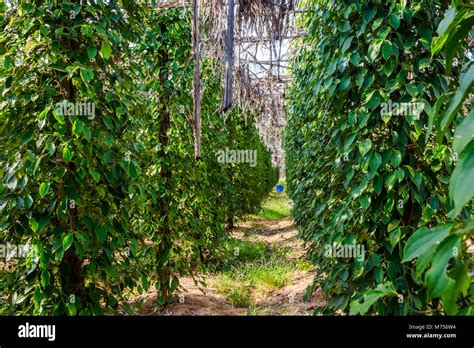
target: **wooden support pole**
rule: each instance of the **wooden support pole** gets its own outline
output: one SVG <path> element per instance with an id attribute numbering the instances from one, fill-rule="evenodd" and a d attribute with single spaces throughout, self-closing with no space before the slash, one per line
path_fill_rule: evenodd
<path id="1" fill-rule="evenodd" d="M 196 160 L 201 158 L 201 86 L 201 59 L 200 46 L 199 23 L 199 15 L 198 0 L 193 0 L 192 5 L 192 40 L 194 64 L 194 72 L 193 95 L 194 104 L 193 117 L 193 128 L 195 155 Z"/>
<path id="2" fill-rule="evenodd" d="M 228 7 L 227 29 L 225 53 L 225 78 L 223 95 L 222 106 L 222 111 L 224 112 L 228 110 L 232 107 L 233 99 L 233 81 L 234 59 L 234 30 L 235 8 L 235 0 L 228 0 Z"/>

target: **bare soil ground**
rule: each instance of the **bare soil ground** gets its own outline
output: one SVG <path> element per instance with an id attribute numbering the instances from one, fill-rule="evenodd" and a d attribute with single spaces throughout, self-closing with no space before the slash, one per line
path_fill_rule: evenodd
<path id="1" fill-rule="evenodd" d="M 316 291 L 306 303 L 303 299 L 307 287 L 312 283 L 314 276 L 313 272 L 298 270 L 293 275 L 289 285 L 279 288 L 253 294 L 254 302 L 249 308 L 235 308 L 215 289 L 215 275 L 204 276 L 207 287 L 203 289 L 197 286 L 191 278 L 184 277 L 180 279 L 180 283 L 183 288 L 180 298 L 176 302 L 172 303 L 157 311 L 156 300 L 156 293 L 150 292 L 140 297 L 144 304 L 140 312 L 141 315 L 180 315 L 191 316 L 264 315 L 311 315 L 315 308 L 325 304 L 323 293 Z M 233 232 L 233 237 L 249 241 L 266 243 L 270 248 L 287 247 L 291 249 L 288 254 L 288 258 L 300 259 L 304 258 L 305 251 L 300 240 L 297 235 L 297 230 L 290 218 L 286 218 L 278 220 L 269 220 L 261 218 L 256 218 L 247 222 L 240 223 Z"/>

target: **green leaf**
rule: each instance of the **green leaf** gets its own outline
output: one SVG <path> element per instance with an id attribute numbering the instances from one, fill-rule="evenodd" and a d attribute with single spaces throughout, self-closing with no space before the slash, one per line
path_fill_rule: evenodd
<path id="1" fill-rule="evenodd" d="M 451 218 L 456 217 L 467 203 L 471 200 L 474 195 L 474 139 L 466 146 L 460 156 L 456 167 L 451 176 L 449 187 L 449 193 L 454 203 L 454 209 L 447 215 Z"/>
<path id="2" fill-rule="evenodd" d="M 363 16 L 366 23 L 369 23 L 375 16 L 377 12 L 377 8 L 375 7 L 371 7 L 367 9 L 366 9 Z"/>
<path id="3" fill-rule="evenodd" d="M 359 314 L 364 315 L 369 310 L 371 306 L 381 298 L 387 296 L 398 296 L 391 282 L 387 282 L 389 283 L 380 284 L 373 290 L 365 291 L 361 300 L 363 300 L 362 304 L 359 300 L 355 300 L 351 302 L 350 309 L 350 314 L 353 315 Z"/>
<path id="4" fill-rule="evenodd" d="M 396 64 L 396 62 L 395 57 L 391 57 L 386 63 L 384 67 L 384 73 L 386 76 L 390 76 L 393 72 L 395 68 Z"/>
<path id="5" fill-rule="evenodd" d="M 109 130 L 113 130 L 114 129 L 113 122 L 110 118 L 106 117 L 103 117 L 102 120 L 103 122 Z"/>
<path id="6" fill-rule="evenodd" d="M 37 220 L 33 217 L 29 219 L 29 225 L 31 229 L 32 229 L 34 233 L 35 232 L 38 230 L 39 224 Z"/>
<path id="7" fill-rule="evenodd" d="M 361 207 L 365 210 L 367 210 L 369 207 L 371 203 L 371 197 L 366 194 L 362 194 L 364 195 L 360 196 L 359 201 L 361 205 Z"/>
<path id="8" fill-rule="evenodd" d="M 342 45 L 341 51 L 343 52 L 347 51 L 348 47 L 349 48 L 354 37 L 352 36 L 348 36 L 350 37 L 347 37 L 344 41 Z"/>
<path id="9" fill-rule="evenodd" d="M 400 151 L 398 150 L 391 150 L 390 161 L 393 167 L 397 167 L 401 164 L 402 160 L 402 156 Z"/>
<path id="10" fill-rule="evenodd" d="M 415 232 L 408 240 L 405 246 L 404 251 L 404 256 L 402 262 L 407 262 L 418 256 L 422 254 L 432 247 L 432 246 L 437 244 L 448 236 L 453 225 L 454 224 L 446 224 L 442 225 L 439 225 L 430 230 L 429 228 L 423 227 Z"/>
<path id="11" fill-rule="evenodd" d="M 392 30 L 388 27 L 384 27 L 384 28 L 379 29 L 377 33 L 377 38 L 380 39 L 385 40 L 388 35 L 391 31 Z"/>
<path id="12" fill-rule="evenodd" d="M 397 172 L 393 172 L 385 179 L 385 183 L 387 187 L 388 191 L 390 191 L 393 187 L 397 178 Z"/>
<path id="13" fill-rule="evenodd" d="M 363 140 L 365 141 L 360 142 L 358 147 L 361 155 L 363 157 L 369 152 L 372 147 L 372 141 L 369 139 Z"/>
<path id="14" fill-rule="evenodd" d="M 342 80 L 340 84 L 340 88 L 342 91 L 346 91 L 349 87 L 351 82 L 351 78 L 348 76 L 346 77 Z"/>
<path id="15" fill-rule="evenodd" d="M 34 202 L 32 197 L 30 196 L 32 195 L 28 195 L 25 199 L 25 203 L 27 208 L 31 208 L 31 206 L 33 205 L 33 201 Z M 2 205 L 0 202 L 0 212 L 2 209 Z"/>
<path id="16" fill-rule="evenodd" d="M 372 153 L 370 157 L 369 164 L 372 172 L 376 172 L 379 168 L 382 162 L 382 158 L 380 154 L 376 153 Z"/>
<path id="17" fill-rule="evenodd" d="M 466 234 L 470 234 L 474 233 L 474 220 L 470 220 L 463 223 L 464 224 L 460 226 L 456 226 L 456 228 L 451 232 L 453 233 L 461 235 Z"/>
<path id="18" fill-rule="evenodd" d="M 92 134 L 89 128 L 85 125 L 84 126 L 82 130 L 82 134 L 83 133 L 86 140 L 89 141 L 91 140 Z"/>
<path id="19" fill-rule="evenodd" d="M 401 237 L 401 229 L 399 228 L 397 228 L 391 232 L 389 236 L 389 240 L 392 247 L 393 248 L 399 241 Z"/>
<path id="20" fill-rule="evenodd" d="M 378 18 L 377 18 L 374 22 L 372 26 L 372 30 L 374 31 L 377 30 L 378 26 L 379 28 L 380 26 L 384 21 L 384 18 L 380 17 Z"/>
<path id="21" fill-rule="evenodd" d="M 429 67 L 430 63 L 430 59 L 426 58 L 421 59 L 418 63 L 419 65 L 419 69 L 423 69 Z"/>
<path id="22" fill-rule="evenodd" d="M 434 255 L 431 267 L 427 272 L 425 277 L 425 281 L 428 287 L 428 297 L 431 298 L 439 297 L 444 293 L 452 290 L 455 284 L 455 281 L 447 275 L 446 270 L 450 259 L 456 255 L 456 252 L 459 252 L 460 244 L 460 236 L 456 235 L 450 235 L 439 245 Z"/>
<path id="23" fill-rule="evenodd" d="M 66 305 L 67 314 L 70 316 L 76 316 L 77 312 L 77 310 L 75 304 L 75 303 L 68 302 Z"/>
<path id="24" fill-rule="evenodd" d="M 451 69 L 453 60 L 455 56 L 458 52 L 464 40 L 469 33 L 472 29 L 474 25 L 474 12 L 473 10 L 469 17 L 460 22 L 458 26 L 450 33 L 446 41 L 446 46 L 444 50 L 446 54 L 445 62 L 447 74 L 451 74 Z"/>
<path id="25" fill-rule="evenodd" d="M 11 59 L 9 57 L 5 57 L 3 61 L 3 66 L 6 70 L 7 69 L 11 66 Z"/>
<path id="26" fill-rule="evenodd" d="M 87 50 L 89 58 L 91 59 L 95 58 L 96 54 L 97 54 L 97 50 L 96 48 L 91 46 L 90 48 L 89 46 Z"/>
<path id="27" fill-rule="evenodd" d="M 116 269 L 111 265 L 110 265 L 106 267 L 105 270 L 107 274 L 108 275 L 112 278 L 114 279 L 118 279 L 119 277 L 119 275 Z"/>
<path id="28" fill-rule="evenodd" d="M 378 58 L 381 47 L 384 41 L 385 40 L 380 39 L 376 39 L 371 42 L 371 43 L 368 50 L 368 56 L 370 60 L 368 61 L 373 62 L 375 62 L 377 59 Z"/>
<path id="29" fill-rule="evenodd" d="M 11 190 L 15 190 L 17 186 L 18 182 L 17 178 L 14 176 L 12 176 L 8 181 L 6 186 Z"/>
<path id="30" fill-rule="evenodd" d="M 426 251 L 419 255 L 416 262 L 415 278 L 419 281 L 421 278 L 421 276 L 424 272 L 428 266 L 431 261 L 438 244 L 432 244 Z"/>
<path id="31" fill-rule="evenodd" d="M 73 234 L 71 233 L 65 234 L 62 240 L 62 244 L 64 251 L 67 251 L 69 249 L 73 242 Z"/>
<path id="32" fill-rule="evenodd" d="M 107 234 L 105 228 L 100 224 L 98 224 L 95 229 L 95 233 L 100 243 L 101 244 L 103 244 L 105 242 Z"/>
<path id="33" fill-rule="evenodd" d="M 170 290 L 172 292 L 178 287 L 179 283 L 178 277 L 174 276 L 171 283 Z"/>
<path id="34" fill-rule="evenodd" d="M 80 136 L 80 135 L 82 132 L 84 125 L 84 123 L 83 122 L 79 120 L 75 120 L 73 126 L 72 131 L 75 136 Z"/>
<path id="35" fill-rule="evenodd" d="M 136 179 L 138 176 L 138 172 L 137 167 L 135 161 L 131 161 L 129 164 L 129 170 L 128 172 L 129 174 L 132 179 Z"/>
<path id="36" fill-rule="evenodd" d="M 399 225 L 400 224 L 400 220 L 394 219 L 396 220 L 391 221 L 388 226 L 387 229 L 388 232 L 390 232 L 397 228 Z"/>
<path id="37" fill-rule="evenodd" d="M 384 58 L 384 59 L 388 60 L 392 54 L 392 46 L 391 42 L 387 41 L 385 41 L 382 48 L 382 54 Z"/>
<path id="38" fill-rule="evenodd" d="M 453 152 L 457 154 L 461 154 L 464 149 L 474 138 L 474 108 L 470 113 L 456 129 L 456 132 L 454 137 L 453 148 Z"/>
<path id="39" fill-rule="evenodd" d="M 38 284 L 35 288 L 34 295 L 33 297 L 34 301 L 35 308 L 41 307 L 40 306 L 40 305 L 42 297 L 42 293 L 41 289 L 39 285 Z"/>
<path id="40" fill-rule="evenodd" d="M 104 59 L 109 59 L 110 55 L 111 57 L 112 49 L 110 45 L 107 41 L 104 41 L 102 44 L 101 49 L 102 57 L 103 55 Z"/>
<path id="41" fill-rule="evenodd" d="M 110 134 L 108 134 L 105 139 L 105 143 L 107 146 L 107 147 L 111 148 L 113 144 L 114 140 L 114 137 Z"/>
<path id="42" fill-rule="evenodd" d="M 344 151 L 345 151 L 349 150 L 354 141 L 357 135 L 353 134 L 346 138 L 346 139 L 343 146 Z"/>
<path id="43" fill-rule="evenodd" d="M 400 26 L 400 17 L 393 13 L 389 16 L 389 23 L 392 27 L 393 29 L 397 30 Z"/>
<path id="44" fill-rule="evenodd" d="M 450 7 L 446 12 L 442 20 L 439 24 L 437 30 L 437 34 L 438 32 L 439 36 L 443 36 L 448 30 L 451 27 L 456 16 L 456 7 Z"/>
<path id="45" fill-rule="evenodd" d="M 50 277 L 48 272 L 47 271 L 43 271 L 41 275 L 41 284 L 43 287 L 43 288 L 49 285 L 50 281 Z"/>
<path id="46" fill-rule="evenodd" d="M 402 182 L 405 177 L 405 171 L 401 168 L 399 168 L 396 173 L 396 177 L 398 181 L 398 182 Z"/>
<path id="47" fill-rule="evenodd" d="M 471 64 L 469 70 L 464 74 L 461 77 L 460 87 L 456 91 L 454 97 L 452 98 L 448 108 L 440 117 L 439 124 L 439 130 L 437 134 L 437 139 L 440 143 L 442 138 L 447 131 L 450 126 L 453 119 L 456 114 L 460 108 L 463 102 L 469 94 L 474 86 L 474 64 Z"/>
<path id="48" fill-rule="evenodd" d="M 458 262 L 455 268 L 448 273 L 449 278 L 454 279 L 454 286 L 450 291 L 446 292 L 442 295 L 442 300 L 445 310 L 448 315 L 456 315 L 458 311 L 457 302 L 458 298 L 462 293 L 464 296 L 468 296 L 468 292 L 470 285 L 470 277 L 468 273 L 468 265 Z"/>
<path id="49" fill-rule="evenodd" d="M 419 91 L 417 85 L 413 84 L 407 84 L 406 87 L 407 92 L 412 96 L 414 96 L 418 95 Z"/>
<path id="50" fill-rule="evenodd" d="M 445 99 L 447 95 L 443 93 L 437 100 L 434 106 L 429 113 L 429 117 L 427 130 L 425 138 L 425 142 L 428 143 L 430 135 L 431 135 L 434 123 L 437 119 L 437 115 L 441 107 L 441 106 Z"/>
<path id="51" fill-rule="evenodd" d="M 43 182 L 45 183 L 41 183 L 39 189 L 39 194 L 41 198 L 44 198 L 46 196 L 48 192 L 50 187 L 50 183 L 48 182 Z"/>
<path id="52" fill-rule="evenodd" d="M 74 152 L 71 146 L 72 145 L 67 144 L 63 149 L 63 159 L 65 163 L 67 163 L 71 161 L 74 155 Z"/>
<path id="53" fill-rule="evenodd" d="M 138 244 L 136 239 L 133 239 L 130 244 L 130 250 L 134 256 L 138 255 Z"/>
<path id="54" fill-rule="evenodd" d="M 93 178 L 93 180 L 97 183 L 101 182 L 100 181 L 101 176 L 100 175 L 94 168 L 89 168 L 89 172 Z"/>
<path id="55" fill-rule="evenodd" d="M 83 232 L 79 231 L 77 231 L 76 234 L 76 239 L 79 243 L 79 244 L 85 248 L 87 248 L 89 243 L 89 238 L 87 234 Z"/>
<path id="56" fill-rule="evenodd" d="M 80 71 L 80 75 L 82 79 L 86 84 L 94 78 L 94 72 L 87 68 L 81 68 Z"/>
<path id="57" fill-rule="evenodd" d="M 53 97 L 57 95 L 56 89 L 50 86 L 46 86 L 45 89 L 48 94 Z"/>

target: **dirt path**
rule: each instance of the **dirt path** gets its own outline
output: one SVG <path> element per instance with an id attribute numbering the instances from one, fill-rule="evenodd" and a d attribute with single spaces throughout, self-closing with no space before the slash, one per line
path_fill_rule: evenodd
<path id="1" fill-rule="evenodd" d="M 311 315 L 316 307 L 324 305 L 325 301 L 323 294 L 318 291 L 306 303 L 303 299 L 307 288 L 312 282 L 314 275 L 310 269 L 299 269 L 295 263 L 303 261 L 305 252 L 297 235 L 297 230 L 290 218 L 274 220 L 255 218 L 249 221 L 241 223 L 232 233 L 232 237 L 242 241 L 253 243 L 263 243 L 267 246 L 270 253 L 274 250 L 288 250 L 285 254 L 287 261 L 295 264 L 294 270 L 291 274 L 291 278 L 285 286 L 256 291 L 252 291 L 252 304 L 241 308 L 232 305 L 230 301 L 218 289 L 218 274 L 209 275 L 204 278 L 207 285 L 206 289 L 200 289 L 191 278 L 181 278 L 180 283 L 183 289 L 178 301 L 168 305 L 160 311 L 156 311 L 156 293 L 150 292 L 143 296 L 144 305 L 140 312 L 141 315 Z"/>

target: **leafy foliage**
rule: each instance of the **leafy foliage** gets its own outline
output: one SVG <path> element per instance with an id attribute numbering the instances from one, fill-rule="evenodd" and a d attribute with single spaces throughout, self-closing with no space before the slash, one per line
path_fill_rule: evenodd
<path id="1" fill-rule="evenodd" d="M 467 313 L 470 301 L 469 288 L 467 241 L 472 211 L 463 205 L 470 200 L 464 195 L 460 206 L 455 203 L 459 213 L 458 223 L 445 225 L 447 213 L 453 208 L 448 195 L 449 175 L 466 187 L 470 183 L 468 175 L 454 176 L 455 157 L 449 146 L 454 136 L 444 122 L 435 125 L 445 135 L 436 141 L 430 135 L 435 116 L 448 100 L 443 96 L 451 86 L 458 83 L 462 67 L 456 64 L 447 75 L 442 59 L 431 59 L 431 44 L 446 9 L 441 1 L 430 0 L 404 1 L 314 1 L 304 23 L 309 29 L 309 36 L 300 43 L 302 48 L 294 63 L 295 82 L 292 89 L 288 109 L 289 117 L 286 138 L 287 178 L 290 196 L 294 202 L 293 215 L 302 228 L 301 235 L 309 244 L 314 264 L 318 266 L 318 274 L 313 285 L 322 287 L 329 300 L 324 313 L 381 314 L 411 314 L 424 311 L 443 312 L 450 314 Z M 364 246 L 364 257 L 348 258 L 326 257 L 323 252 L 327 246 L 335 244 Z M 387 112 L 387 103 L 417 105 L 416 111 L 400 112 Z M 459 113 L 450 106 L 445 117 L 461 119 Z M 464 230 L 464 235 L 455 232 L 458 227 Z M 461 90 L 465 89 L 464 76 L 461 80 Z M 417 256 L 417 264 L 407 263 Z"/>
<path id="2" fill-rule="evenodd" d="M 36 6 L 21 0 L 15 9 L 0 6 L 0 91 L 3 97 L 1 104 L 0 153 L 0 242 L 30 245 L 27 259 L 12 259 L 0 264 L 2 301 L 0 313 L 90 315 L 117 312 L 130 293 L 146 291 L 153 285 L 158 289 L 159 303 L 167 302 L 179 285 L 178 275 L 192 275 L 213 266 L 218 258 L 224 254 L 225 224 L 229 218 L 237 219 L 256 210 L 277 180 L 267 151 L 250 117 L 246 125 L 243 110 L 231 110 L 231 126 L 224 127 L 214 112 L 219 98 L 219 80 L 208 71 L 209 87 L 206 91 L 203 108 L 204 158 L 198 162 L 194 161 L 192 132 L 187 115 L 191 109 L 192 74 L 189 13 L 181 10 L 159 11 L 128 1 L 83 5 L 44 3 Z M 258 151 L 257 166 L 218 163 L 215 150 L 244 144 Z M 95 107 L 94 115 L 66 115 L 57 107 L 61 101 L 89 103 Z"/>
<path id="3" fill-rule="evenodd" d="M 461 71 L 465 71 L 460 77 L 460 86 L 454 94 L 446 93 L 440 96 L 430 116 L 429 127 L 426 137 L 427 140 L 435 122 L 437 127 L 437 142 L 442 145 L 442 140 L 458 113 L 467 115 L 469 111 L 462 104 L 474 87 L 474 65 L 472 59 L 465 59 L 463 51 L 469 31 L 472 31 L 474 16 L 474 6 L 465 4 L 461 1 L 455 1 L 446 12 L 443 20 L 439 23 L 437 31 L 438 35 L 432 42 L 432 54 L 434 55 L 444 47 L 444 60 L 447 76 L 451 73 L 453 60 L 456 56 Z M 439 246 L 430 246 L 430 252 L 419 255 L 417 263 L 417 276 L 425 270 L 429 262 L 433 264 L 425 274 L 425 283 L 428 288 L 428 297 L 440 297 L 447 314 L 472 314 L 472 306 L 460 311 L 456 303 L 461 294 L 467 296 L 471 282 L 468 271 L 472 263 L 464 243 L 461 257 L 457 259 L 453 267 L 449 262 L 452 257 L 457 255 L 462 240 L 470 239 L 474 231 L 472 220 L 466 224 L 451 224 L 439 225 L 428 236 L 432 241 L 436 230 L 442 233 L 442 238 L 438 239 Z M 453 218 L 459 215 L 464 206 L 471 201 L 474 195 L 471 184 L 473 172 L 472 158 L 474 154 L 474 130 L 471 125 L 474 119 L 472 109 L 468 116 L 461 121 L 454 135 L 453 150 L 455 157 L 460 157 L 457 165 L 450 178 L 449 195 L 454 207 L 447 216 Z M 418 236 L 426 231 L 423 227 L 415 233 L 408 241 L 406 249 L 418 241 Z M 439 115 L 441 105 L 446 99 L 447 109 Z M 409 254 L 410 250 L 405 250 L 405 259 L 411 258 Z"/>
<path id="4" fill-rule="evenodd" d="M 453 121 L 458 113 L 468 114 L 463 107 L 463 103 L 474 88 L 474 66 L 473 59 L 466 59 L 463 52 L 466 41 L 470 31 L 472 41 L 472 28 L 474 24 L 474 7 L 461 1 L 455 1 L 447 11 L 437 30 L 438 36 L 433 39 L 432 46 L 432 55 L 436 55 L 442 49 L 447 76 L 451 73 L 454 58 L 457 57 L 457 66 L 464 72 L 460 79 L 459 86 L 452 97 L 449 92 L 441 95 L 439 101 L 447 100 L 447 108 L 442 112 L 438 106 L 431 115 L 430 124 L 437 123 L 437 139 L 439 143 L 452 125 Z M 474 123 L 474 116 L 472 110 L 467 117 L 462 120 L 454 137 L 453 150 L 460 161 L 452 175 L 450 183 L 450 195 L 454 204 L 454 209 L 450 212 L 450 217 L 456 217 L 462 209 L 473 197 L 472 185 L 466 185 L 472 178 L 473 172 L 472 161 L 473 151 L 468 147 L 473 145 Z"/>

